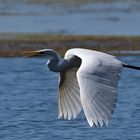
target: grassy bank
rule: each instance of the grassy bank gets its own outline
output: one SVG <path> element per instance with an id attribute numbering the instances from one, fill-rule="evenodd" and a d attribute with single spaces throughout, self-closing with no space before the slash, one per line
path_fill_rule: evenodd
<path id="1" fill-rule="evenodd" d="M 118 55 L 139 54 L 140 54 L 140 36 L 80 36 L 66 35 L 38 34 L 0 34 L 0 56 L 21 56 L 21 53 L 25 51 L 42 49 L 46 48 L 50 48 L 55 50 L 62 54 L 63 55 L 66 51 L 67 50 L 71 48 L 77 48 L 75 47 L 81 48 L 85 48 L 106 52 L 112 54 Z"/>

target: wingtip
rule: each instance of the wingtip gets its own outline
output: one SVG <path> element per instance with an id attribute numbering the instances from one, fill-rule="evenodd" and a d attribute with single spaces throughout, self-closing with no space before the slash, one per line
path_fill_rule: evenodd
<path id="1" fill-rule="evenodd" d="M 96 122 L 91 120 L 89 121 L 88 119 L 88 122 L 91 128 L 92 127 L 102 127 L 100 128 L 105 127 L 109 126 L 108 125 L 108 120 L 97 120 Z"/>
<path id="2" fill-rule="evenodd" d="M 62 117 L 62 113 L 59 113 L 58 115 L 58 119 L 61 119 Z"/>

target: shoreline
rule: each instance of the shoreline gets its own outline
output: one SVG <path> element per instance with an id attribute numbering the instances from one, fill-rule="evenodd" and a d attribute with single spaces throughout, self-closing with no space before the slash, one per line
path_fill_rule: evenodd
<path id="1" fill-rule="evenodd" d="M 140 36 L 106 36 L 86 35 L 75 35 L 55 34 L 34 34 L 10 33 L 0 33 L 0 57 L 9 57 L 22 56 L 21 54 L 26 51 L 42 49 L 46 48 L 53 49 L 57 51 L 62 55 L 69 49 L 74 48 L 84 48 L 91 49 L 104 52 L 115 55 L 140 55 Z"/>

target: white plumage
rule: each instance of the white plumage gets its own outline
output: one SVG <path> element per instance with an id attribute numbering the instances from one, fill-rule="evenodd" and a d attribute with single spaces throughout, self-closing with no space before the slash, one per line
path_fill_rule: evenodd
<path id="1" fill-rule="evenodd" d="M 82 108 L 80 96 L 80 88 L 78 84 L 78 82 L 76 76 L 77 68 L 72 68 L 66 72 L 65 77 L 65 83 L 64 81 L 63 86 L 60 87 L 59 92 L 59 105 L 58 103 L 59 107 L 59 118 L 62 117 L 64 117 L 65 120 L 67 118 L 68 120 L 73 119 L 77 118 L 76 117 L 80 112 Z"/>
<path id="2" fill-rule="evenodd" d="M 80 68 L 78 70 L 74 69 L 73 68 L 68 70 L 65 77 L 66 79 L 63 85 L 60 89 L 59 98 L 59 117 L 64 117 L 65 119 L 68 118 L 69 120 L 73 118 L 74 119 L 81 110 L 81 108 L 83 108 L 86 118 L 90 126 L 96 126 L 100 125 L 102 127 L 103 125 L 107 125 L 110 119 L 115 107 L 117 99 L 117 92 L 118 80 L 119 82 L 121 72 L 123 67 L 121 62 L 114 57 L 114 56 L 99 52 L 90 50 L 82 49 L 77 48 L 79 49 L 72 49 L 66 52 L 65 57 L 64 59 L 68 60 L 72 57 L 75 56 L 79 57 L 82 61 Z"/>

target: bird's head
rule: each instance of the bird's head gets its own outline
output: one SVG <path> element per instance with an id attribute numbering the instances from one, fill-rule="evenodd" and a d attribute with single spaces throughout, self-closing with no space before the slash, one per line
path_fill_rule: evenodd
<path id="1" fill-rule="evenodd" d="M 57 64 L 59 63 L 60 59 L 60 57 L 58 53 L 51 49 L 41 49 L 43 50 L 32 51 L 24 52 L 23 51 L 22 56 L 27 57 L 40 57 L 38 56 L 43 57 L 44 57 L 44 56 L 48 58 L 49 59 L 47 63 L 48 68 L 52 71 L 57 71 Z"/>
<path id="2" fill-rule="evenodd" d="M 27 57 L 43 57 L 44 56 L 50 58 L 55 56 L 59 57 L 59 56 L 54 50 L 50 49 L 44 49 L 40 50 L 32 51 L 22 52 L 22 56 Z"/>

